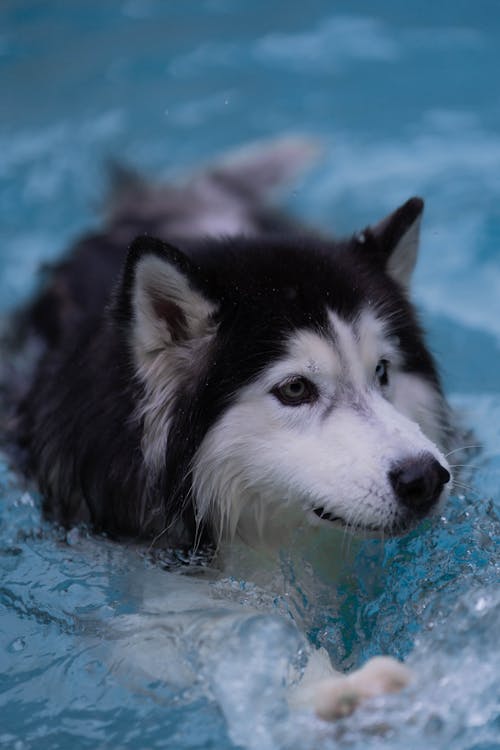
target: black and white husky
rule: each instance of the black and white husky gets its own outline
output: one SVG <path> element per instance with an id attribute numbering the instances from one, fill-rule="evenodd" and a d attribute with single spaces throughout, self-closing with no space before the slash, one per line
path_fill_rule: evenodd
<path id="1" fill-rule="evenodd" d="M 345 240 L 331 240 L 302 228 L 266 206 L 267 194 L 310 158 L 310 147 L 300 139 L 288 139 L 244 154 L 211 168 L 178 187 L 155 186 L 125 177 L 111 203 L 104 231 L 81 239 L 66 260 L 54 270 L 48 284 L 29 312 L 31 328 L 45 346 L 36 374 L 19 411 L 22 440 L 50 516 L 65 525 L 83 522 L 118 539 L 131 537 L 171 548 L 220 550 L 238 538 L 251 546 L 285 544 L 295 529 L 342 528 L 358 534 L 391 535 L 404 533 L 442 506 L 450 489 L 450 469 L 444 454 L 450 433 L 449 414 L 432 356 L 427 349 L 408 291 L 417 256 L 423 201 L 413 197 L 382 221 Z M 345 710 L 344 695 L 368 695 L 405 684 L 406 670 L 392 660 L 380 659 L 343 680 L 320 669 L 323 680 L 307 679 L 297 701 L 313 705 L 321 716 L 331 717 Z"/>

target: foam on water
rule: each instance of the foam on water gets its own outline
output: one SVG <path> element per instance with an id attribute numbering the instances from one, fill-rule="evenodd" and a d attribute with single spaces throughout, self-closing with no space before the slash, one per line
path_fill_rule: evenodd
<path id="1" fill-rule="evenodd" d="M 481 445 L 442 518 L 402 539 L 343 545 L 347 562 L 339 579 L 334 577 L 328 557 L 300 547 L 274 564 L 238 559 L 230 576 L 200 564 L 181 571 L 175 554 L 154 562 L 138 548 L 124 548 L 78 531 L 65 535 L 42 520 L 38 495 L 0 459 L 0 746 L 22 750 L 52 748 L 256 748 L 434 748 L 450 750 L 497 750 L 500 746 L 499 580 L 500 492 L 500 284 L 498 255 L 500 188 L 500 111 L 492 93 L 500 46 L 500 11 L 492 1 L 478 7 L 449 0 L 424 8 L 390 1 L 350 3 L 314 0 L 306 6 L 213 0 L 166 4 L 155 0 L 100 3 L 50 0 L 39 7 L 26 2 L 1 8 L 0 80 L 10 104 L 0 124 L 0 310 L 7 311 L 33 291 L 38 264 L 56 258 L 74 235 L 96 222 L 95 208 L 104 192 L 103 161 L 115 155 L 157 174 L 181 170 L 244 141 L 300 130 L 324 138 L 324 161 L 290 198 L 290 207 L 310 222 L 348 232 L 380 217 L 411 195 L 421 193 L 427 201 L 422 252 L 415 287 L 451 399 Z M 335 663 L 347 670 L 379 652 L 406 658 L 416 677 L 403 695 L 377 699 L 350 718 L 330 727 L 305 714 L 288 714 L 284 683 L 294 680 L 312 646 L 326 647 Z"/>

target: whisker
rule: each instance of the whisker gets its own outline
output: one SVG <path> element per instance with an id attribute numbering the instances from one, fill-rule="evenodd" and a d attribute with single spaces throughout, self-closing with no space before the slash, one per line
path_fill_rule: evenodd
<path id="1" fill-rule="evenodd" d="M 476 497 L 480 497 L 481 493 L 476 489 L 466 484 L 455 482 L 452 489 L 464 492 L 472 495 Z"/>
<path id="2" fill-rule="evenodd" d="M 468 468 L 476 470 L 478 470 L 485 467 L 484 466 L 466 463 L 462 463 L 464 464 L 450 464 L 450 468 Z"/>
<path id="3" fill-rule="evenodd" d="M 479 449 L 483 447 L 481 444 L 470 444 L 472 445 L 468 445 L 460 446 L 444 454 L 446 458 L 456 452 L 472 449 Z"/>

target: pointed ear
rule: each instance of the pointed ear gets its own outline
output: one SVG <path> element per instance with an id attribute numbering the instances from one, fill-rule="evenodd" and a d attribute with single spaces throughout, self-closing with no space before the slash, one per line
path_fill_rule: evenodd
<path id="1" fill-rule="evenodd" d="M 362 235 L 369 237 L 375 247 L 375 251 L 383 260 L 386 272 L 396 281 L 405 288 L 409 287 L 412 274 L 416 264 L 419 246 L 420 226 L 424 205 L 423 199 L 417 197 L 413 197 L 391 214 L 377 224 L 370 227 Z"/>
<path id="2" fill-rule="evenodd" d="M 217 306 L 200 291 L 198 268 L 178 249 L 162 241 L 147 237 L 139 237 L 133 243 L 127 256 L 119 304 L 120 317 L 131 326 L 134 352 L 141 360 L 147 355 L 203 336 L 213 329 L 212 317 Z"/>

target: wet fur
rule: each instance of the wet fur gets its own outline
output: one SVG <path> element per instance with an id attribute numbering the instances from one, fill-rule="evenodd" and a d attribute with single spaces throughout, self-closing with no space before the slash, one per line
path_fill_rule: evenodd
<path id="1" fill-rule="evenodd" d="M 388 478 L 399 460 L 427 454 L 447 466 L 443 453 L 451 435 L 448 406 L 409 295 L 410 278 L 416 260 L 422 201 L 413 198 L 380 223 L 344 240 L 330 240 L 296 226 L 293 221 L 268 207 L 268 191 L 285 182 L 310 159 L 314 149 L 306 141 L 286 139 L 230 159 L 178 186 L 155 186 L 120 171 L 103 231 L 83 238 L 51 272 L 36 301 L 19 316 L 26 347 L 40 353 L 28 388 L 18 404 L 14 430 L 28 468 L 43 492 L 45 514 L 68 527 L 82 521 L 118 539 L 130 537 L 165 547 L 214 550 L 237 535 L 254 545 L 260 540 L 277 544 L 286 525 L 327 525 L 340 513 L 348 527 L 398 534 L 417 522 L 427 510 L 397 507 Z M 327 720 L 350 713 L 359 701 L 379 693 L 402 689 L 410 677 L 404 666 L 383 657 L 346 677 L 334 672 L 325 651 L 311 652 L 302 678 L 289 692 L 290 705 L 312 708 Z M 320 395 L 316 404 L 286 410 L 274 397 L 277 382 L 296 372 L 312 378 Z M 163 680 L 162 640 L 143 642 L 143 631 L 152 624 L 140 616 L 132 619 L 140 634 L 140 649 L 126 650 Z M 376 387 L 371 376 L 381 356 L 390 356 L 395 370 L 391 392 Z M 444 488 L 434 506 L 446 499 Z"/>
<path id="2" fill-rule="evenodd" d="M 44 351 L 29 392 L 19 407 L 19 430 L 30 468 L 38 480 L 49 516 L 67 525 L 84 521 L 115 536 L 159 540 L 169 546 L 217 545 L 222 532 L 220 508 L 207 506 L 222 501 L 221 493 L 210 498 L 206 474 L 200 478 L 200 464 L 207 463 L 205 439 L 230 412 L 237 395 L 286 355 L 290 335 L 301 330 L 328 337 L 332 331 L 329 311 L 353 326 L 368 304 L 374 318 L 385 321 L 387 338 L 397 339 L 402 370 L 427 390 L 429 438 L 445 447 L 449 429 L 448 414 L 435 365 L 426 345 L 405 285 L 394 277 L 408 278 L 415 261 L 417 240 L 410 237 L 420 217 L 421 203 L 413 201 L 376 228 L 342 241 L 326 239 L 294 227 L 290 221 L 265 207 L 266 189 L 280 182 L 309 155 L 305 144 L 284 141 L 263 173 L 269 153 L 231 161 L 180 188 L 156 188 L 129 177 L 113 199 L 110 218 L 104 232 L 83 238 L 53 272 L 47 286 L 25 316 L 28 331 L 43 341 Z M 202 232 L 215 212 L 231 237 L 187 236 Z M 413 250 L 395 261 L 391 252 L 404 235 Z M 409 268 L 390 268 L 395 263 L 409 263 Z M 160 232 L 169 242 L 150 237 Z M 232 235 L 237 228 L 247 235 Z"/>

